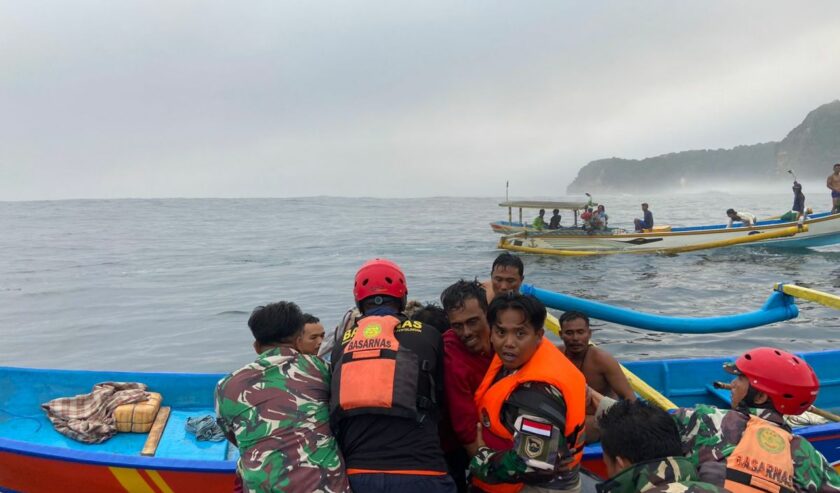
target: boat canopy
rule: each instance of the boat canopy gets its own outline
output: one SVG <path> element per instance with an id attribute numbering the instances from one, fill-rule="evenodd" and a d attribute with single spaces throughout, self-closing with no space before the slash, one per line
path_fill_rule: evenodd
<path id="1" fill-rule="evenodd" d="M 564 201 L 560 202 L 546 201 L 508 201 L 500 203 L 499 206 L 503 207 L 514 208 L 547 209 L 546 210 L 558 209 L 571 210 L 581 210 L 593 204 L 589 201 L 584 199 L 577 201 Z"/>

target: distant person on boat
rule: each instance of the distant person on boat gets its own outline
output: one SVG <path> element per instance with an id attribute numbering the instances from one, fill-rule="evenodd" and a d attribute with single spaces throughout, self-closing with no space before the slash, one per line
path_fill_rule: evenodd
<path id="1" fill-rule="evenodd" d="M 518 292 L 524 280 L 524 266 L 522 260 L 509 252 L 505 252 L 498 255 L 494 261 L 491 268 L 491 280 L 483 282 L 483 286 L 487 295 L 487 303 L 489 304 L 496 295 L 509 292 Z"/>
<path id="2" fill-rule="evenodd" d="M 533 227 L 538 230 L 542 230 L 546 227 L 546 223 L 544 219 L 545 213 L 545 209 L 540 209 L 537 217 L 533 221 Z"/>
<path id="3" fill-rule="evenodd" d="M 727 491 L 708 483 L 702 482 L 695 467 L 689 459 L 683 456 L 681 438 L 675 422 L 667 412 L 642 401 L 621 401 L 607 410 L 599 419 L 603 457 L 609 479 L 598 486 L 598 493 L 675 492 L 688 493 L 721 492 Z"/>
<path id="4" fill-rule="evenodd" d="M 405 307 L 408 290 L 405 276 L 399 266 L 385 259 L 375 259 L 365 263 L 356 274 L 353 289 L 354 298 L 362 315 L 354 326 L 345 333 L 333 351 L 331 360 L 333 367 L 330 406 L 331 421 L 346 462 L 351 489 L 358 492 L 453 493 L 457 490 L 448 472 L 440 443 L 438 429 L 443 382 L 442 374 L 443 348 L 441 335 L 435 327 L 406 317 L 401 312 Z"/>
<path id="5" fill-rule="evenodd" d="M 586 230 L 592 229 L 592 219 L 594 213 L 592 207 L 588 207 L 580 214 L 581 223 L 581 227 Z"/>
<path id="6" fill-rule="evenodd" d="M 593 230 L 603 230 L 607 229 L 608 216 L 605 211 L 605 205 L 598 205 L 596 211 L 593 212 L 590 221 Z"/>
<path id="7" fill-rule="evenodd" d="M 444 386 L 447 414 L 441 425 L 442 443 L 450 469 L 450 473 L 461 491 L 467 491 L 466 472 L 471 457 L 477 453 L 478 445 L 476 425 L 480 420 L 475 403 L 474 396 L 486 373 L 494 354 L 490 341 L 490 330 L 486 315 L 488 306 L 485 291 L 480 282 L 461 279 L 444 290 L 441 295 L 441 302 L 448 317 L 450 329 L 443 334 L 444 350 Z"/>
<path id="8" fill-rule="evenodd" d="M 554 208 L 552 217 L 550 219 L 549 226 L 548 224 L 548 229 L 558 229 L 560 228 L 561 216 L 559 213 L 559 209 L 555 209 Z"/>
<path id="9" fill-rule="evenodd" d="M 319 319 L 313 315 L 306 313 L 304 315 L 304 327 L 297 339 L 296 338 L 295 347 L 301 354 L 308 354 L 317 355 L 324 339 L 325 330 Z"/>
<path id="10" fill-rule="evenodd" d="M 480 418 L 479 449 L 470 466 L 475 487 L 487 492 L 531 491 L 538 492 L 578 492 L 581 487 L 579 471 L 583 451 L 586 396 L 586 383 L 583 374 L 544 336 L 545 306 L 534 297 L 511 292 L 495 298 L 487 309 L 491 343 L 496 354 L 475 396 Z"/>
<path id="11" fill-rule="evenodd" d="M 840 162 L 833 165 L 833 173 L 828 176 L 826 184 L 831 191 L 832 208 L 831 213 L 840 213 Z"/>
<path id="12" fill-rule="evenodd" d="M 635 232 L 641 232 L 647 230 L 651 230 L 654 225 L 653 213 L 649 209 L 649 203 L 642 203 L 641 208 L 643 212 L 643 219 L 634 218 Z"/>
<path id="13" fill-rule="evenodd" d="M 351 492 L 339 448 L 330 428 L 329 415 L 330 371 L 326 363 L 315 355 L 301 354 L 293 345 L 303 329 L 304 317 L 298 305 L 283 301 L 255 308 L 247 322 L 255 341 L 252 345 L 259 356 L 255 361 L 230 374 L 220 381 L 215 392 L 215 402 L 218 421 L 227 438 L 239 451 L 237 471 L 245 491 L 279 492 L 298 491 Z"/>
<path id="14" fill-rule="evenodd" d="M 803 413 L 815 402 L 820 384 L 811 367 L 796 355 L 774 348 L 762 347 L 749 350 L 732 363 L 725 363 L 724 369 L 735 376 L 731 386 L 731 409 L 721 409 L 707 405 L 677 409 L 672 416 L 677 423 L 688 458 L 699 467 L 700 479 L 735 492 L 759 491 L 836 493 L 840 491 L 840 476 L 821 454 L 805 439 L 794 434 L 784 420 L 784 415 L 798 415 Z M 590 404 L 598 408 L 599 415 L 616 401 L 602 397 L 597 391 L 589 390 Z M 765 485 L 760 490 L 751 489 L 749 485 Z M 763 461 L 764 468 L 749 467 Z"/>
<path id="15" fill-rule="evenodd" d="M 739 212 L 735 210 L 731 208 L 726 211 L 729 220 L 727 228 L 732 228 L 735 222 L 741 222 L 743 227 L 751 227 L 755 225 L 756 221 L 756 216 L 748 212 Z"/>
<path id="16" fill-rule="evenodd" d="M 564 345 L 563 352 L 570 362 L 584 374 L 588 386 L 609 397 L 635 401 L 636 397 L 617 360 L 605 351 L 590 344 L 591 332 L 588 316 L 582 312 L 574 311 L 567 311 L 560 317 L 561 335 Z M 593 426 L 594 416 L 587 416 L 587 444 L 598 440 L 598 431 L 597 426 Z"/>
<path id="17" fill-rule="evenodd" d="M 805 196 L 802 192 L 802 186 L 798 181 L 794 181 L 792 189 L 794 194 L 794 201 L 791 210 L 780 216 L 779 221 L 786 222 L 795 221 L 806 214 L 805 205 Z"/>

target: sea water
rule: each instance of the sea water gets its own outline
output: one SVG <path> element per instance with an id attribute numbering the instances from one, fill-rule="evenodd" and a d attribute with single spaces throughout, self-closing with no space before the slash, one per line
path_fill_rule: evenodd
<path id="1" fill-rule="evenodd" d="M 475 198 L 384 199 L 319 197 L 279 199 L 172 199 L 80 200 L 0 203 L 0 365 L 44 367 L 197 372 L 229 372 L 254 358 L 247 318 L 255 306 L 279 300 L 292 300 L 332 328 L 352 302 L 353 274 L 366 259 L 383 256 L 399 263 L 406 273 L 410 299 L 437 301 L 442 290 L 457 279 L 488 279 L 492 261 L 500 252 L 488 223 L 507 218 L 507 209 L 499 208 L 500 197 Z M 583 258 L 523 255 L 527 282 L 542 288 L 657 314 L 702 317 L 739 313 L 758 309 L 770 294 L 774 282 L 789 282 L 840 294 L 840 246 L 789 250 L 743 246 L 675 255 L 623 255 Z M 594 341 L 624 360 L 732 355 L 755 345 L 772 345 L 791 350 L 835 349 L 840 338 L 840 312 L 801 301 L 798 319 L 740 332 L 710 335 L 662 334 L 593 320 Z M 685 225 L 723 223 L 728 206 L 766 217 L 779 214 L 790 208 L 792 193 L 747 194 L 706 193 L 674 195 L 595 197 L 605 204 L 613 227 L 630 227 L 642 201 L 649 202 L 657 224 Z M 828 195 L 805 192 L 814 211 L 828 210 Z M 570 225 L 570 213 L 564 210 L 562 224 Z M 526 211 L 529 221 L 537 211 Z"/>

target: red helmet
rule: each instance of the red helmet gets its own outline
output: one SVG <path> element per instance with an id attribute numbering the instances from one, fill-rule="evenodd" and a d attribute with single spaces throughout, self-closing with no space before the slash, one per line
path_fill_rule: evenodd
<path id="1" fill-rule="evenodd" d="M 367 262 L 356 273 L 353 292 L 354 298 L 357 303 L 371 296 L 382 295 L 390 296 L 402 300 L 408 292 L 404 274 L 396 264 L 388 260 L 376 258 Z"/>
<path id="2" fill-rule="evenodd" d="M 819 388 L 819 382 L 812 368 L 802 359 L 795 355 L 778 349 L 766 347 L 760 347 L 748 351 L 738 358 L 734 364 L 730 363 L 725 364 L 724 368 L 731 373 L 746 376 L 749 380 L 749 384 L 757 390 L 763 392 L 768 395 L 775 409 L 782 414 L 798 415 L 804 412 L 813 404 L 816 399 Z"/>

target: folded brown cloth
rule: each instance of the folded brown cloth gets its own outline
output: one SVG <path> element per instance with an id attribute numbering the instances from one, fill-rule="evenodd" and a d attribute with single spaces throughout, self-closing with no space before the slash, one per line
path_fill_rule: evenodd
<path id="1" fill-rule="evenodd" d="M 87 443 L 100 443 L 108 439 L 117 432 L 114 416 L 114 409 L 120 405 L 147 400 L 149 396 L 145 384 L 133 382 L 104 382 L 95 384 L 91 393 L 55 399 L 40 405 L 58 432 L 70 438 Z"/>

